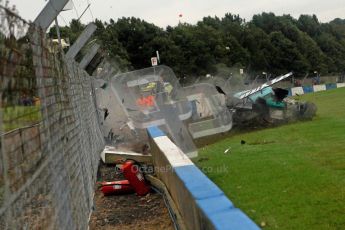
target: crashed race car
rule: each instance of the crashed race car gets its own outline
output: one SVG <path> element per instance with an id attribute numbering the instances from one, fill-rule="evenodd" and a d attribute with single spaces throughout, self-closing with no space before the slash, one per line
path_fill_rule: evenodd
<path id="1" fill-rule="evenodd" d="M 113 76 L 108 83 L 101 79 L 94 83 L 97 88 L 96 95 L 100 110 L 99 115 L 102 122 L 103 133 L 110 145 L 119 146 L 125 138 L 120 138 L 125 133 L 128 140 L 135 141 L 140 140 L 139 136 L 146 138 L 146 129 L 153 126 L 158 126 L 171 137 L 175 144 L 190 157 L 197 157 L 197 148 L 192 140 L 230 131 L 235 126 L 241 128 L 246 126 L 253 128 L 263 125 L 284 123 L 295 120 L 312 118 L 316 112 L 316 107 L 313 103 L 297 101 L 287 96 L 288 90 L 271 87 L 276 83 L 291 76 L 292 72 L 278 77 L 259 86 L 246 90 L 243 78 L 235 79 L 238 85 L 234 82 L 218 82 L 211 78 L 211 82 L 195 83 L 189 86 L 182 87 L 171 68 L 162 65 L 125 73 Z M 119 130 L 115 134 L 113 130 Z M 125 127 L 127 132 L 122 131 Z M 228 84 L 229 89 L 225 89 Z"/>
<path id="2" fill-rule="evenodd" d="M 246 125 L 258 125 L 277 124 L 289 122 L 291 121 L 312 119 L 316 115 L 317 108 L 314 103 L 301 101 L 288 97 L 289 90 L 270 87 L 273 85 L 282 80 L 292 76 L 292 73 L 288 73 L 272 80 L 253 89 L 239 92 L 232 95 L 227 95 L 227 106 L 233 113 L 233 123 L 239 126 Z M 219 92 L 223 92 L 218 85 L 217 87 Z"/>

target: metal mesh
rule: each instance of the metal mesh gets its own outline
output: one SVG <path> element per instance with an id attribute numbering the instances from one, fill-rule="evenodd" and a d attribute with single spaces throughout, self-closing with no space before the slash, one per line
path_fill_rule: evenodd
<path id="1" fill-rule="evenodd" d="M 99 158 L 99 153 L 104 149 L 104 142 L 98 122 L 94 91 L 92 89 L 92 78 L 73 61 L 67 60 L 61 50 L 45 39 L 45 34 L 34 26 L 27 23 L 15 14 L 1 7 L 0 12 L 0 103 L 1 107 L 0 116 L 1 151 L 0 158 L 0 229 L 73 229 L 77 228 L 86 229 L 88 224 L 88 219 L 92 208 L 93 186 L 95 181 Z"/>

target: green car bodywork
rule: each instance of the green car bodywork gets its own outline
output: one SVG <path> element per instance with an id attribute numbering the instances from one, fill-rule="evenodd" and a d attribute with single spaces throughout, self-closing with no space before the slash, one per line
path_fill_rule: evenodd
<path id="1" fill-rule="evenodd" d="M 279 101 L 275 99 L 274 92 L 272 88 L 273 87 L 267 87 L 254 94 L 248 97 L 254 103 L 256 102 L 258 98 L 261 98 L 265 100 L 267 105 L 268 106 L 274 108 L 285 108 L 286 106 L 286 105 L 283 101 Z"/>

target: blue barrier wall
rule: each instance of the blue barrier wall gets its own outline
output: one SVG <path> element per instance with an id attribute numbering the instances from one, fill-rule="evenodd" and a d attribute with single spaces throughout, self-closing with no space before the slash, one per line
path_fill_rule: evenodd
<path id="1" fill-rule="evenodd" d="M 216 185 L 193 164 L 190 160 L 158 127 L 152 127 L 147 129 L 150 137 L 153 159 L 155 167 L 161 167 L 170 168 L 170 170 L 161 170 L 155 171 L 157 175 L 166 185 L 179 210 L 182 217 L 186 225 L 187 229 L 227 229 L 242 230 L 260 229 L 257 225 L 240 210 L 236 208 L 233 204 Z"/>
<path id="2" fill-rule="evenodd" d="M 306 93 L 310 93 L 314 92 L 313 89 L 313 87 L 311 86 L 302 86 L 303 90 L 306 95 Z"/>
<path id="3" fill-rule="evenodd" d="M 334 89 L 337 88 L 337 84 L 335 83 L 328 83 L 330 84 L 326 84 L 326 90 Z"/>
<path id="4" fill-rule="evenodd" d="M 311 86 L 307 86 L 293 87 L 286 90 L 290 91 L 288 92 L 288 96 L 294 96 L 298 94 L 298 95 L 310 93 L 313 93 L 317 91 L 329 90 L 338 88 L 345 87 L 345 83 L 328 83 L 330 84 L 316 85 Z"/>

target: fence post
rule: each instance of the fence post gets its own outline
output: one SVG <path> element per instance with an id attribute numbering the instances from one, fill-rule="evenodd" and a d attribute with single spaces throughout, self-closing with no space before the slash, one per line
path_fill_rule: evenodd
<path id="1" fill-rule="evenodd" d="M 41 27 L 43 31 L 46 31 L 62 10 L 69 1 L 70 0 L 50 0 L 34 21 L 34 25 L 35 24 L 39 27 Z"/>
<path id="2" fill-rule="evenodd" d="M 84 56 L 79 65 L 81 67 L 79 68 L 85 69 L 89 64 L 95 56 L 97 53 L 100 47 L 100 45 L 98 44 L 94 44 L 90 49 L 88 53 Z"/>
<path id="3" fill-rule="evenodd" d="M 69 59 L 74 59 L 75 57 L 82 48 L 90 38 L 97 28 L 97 26 L 93 23 L 89 23 L 82 33 L 77 39 L 72 46 L 71 46 L 66 54 L 66 57 Z"/>
<path id="4" fill-rule="evenodd" d="M 0 228 L 8 229 L 9 228 L 8 224 L 10 223 L 9 219 L 10 220 L 12 215 L 10 210 L 6 212 L 7 207 L 10 205 L 10 198 L 9 200 L 10 195 L 10 191 L 8 175 L 8 160 L 6 154 L 5 147 L 5 137 L 4 133 L 5 133 L 4 127 L 3 116 L 2 95 L 3 89 L 1 89 L 0 94 L 0 155 L 0 165 L 1 163 L 0 167 L 1 173 L 0 171 L 0 176 L 2 175 L 4 183 L 3 184 L 3 192 L 2 203 L 0 203 L 0 215 L 5 212 L 4 220 L 6 221 L 4 222 L 5 226 L 1 225 L 4 224 L 0 222 Z"/>

